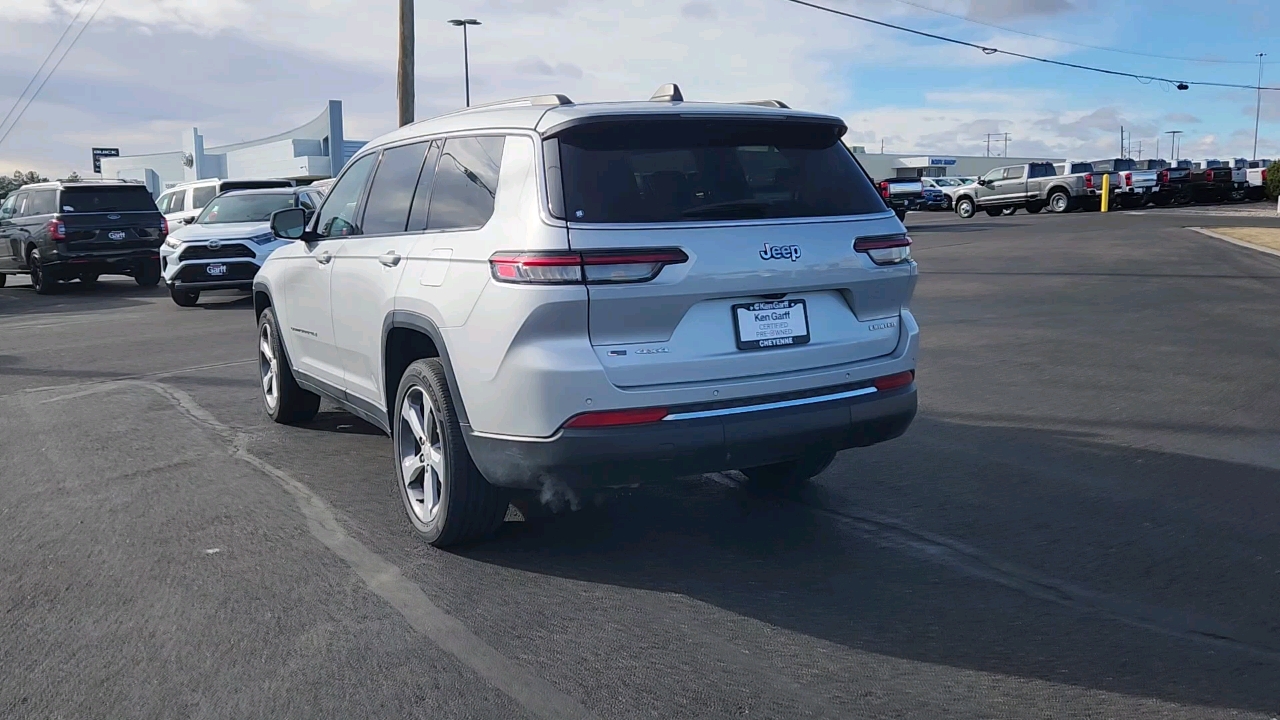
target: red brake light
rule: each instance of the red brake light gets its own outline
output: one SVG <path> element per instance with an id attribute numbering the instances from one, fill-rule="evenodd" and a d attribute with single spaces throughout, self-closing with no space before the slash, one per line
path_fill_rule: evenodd
<path id="1" fill-rule="evenodd" d="M 1125 172 L 1124 175 L 1125 186 L 1133 186 L 1132 177 L 1133 177 L 1131 172 Z"/>
<path id="2" fill-rule="evenodd" d="M 492 277 L 498 282 L 523 284 L 560 284 L 645 282 L 656 278 L 665 266 L 686 263 L 689 258 L 685 252 L 677 248 L 658 248 L 627 250 L 604 250 L 577 252 L 498 252 L 490 258 Z"/>
<path id="3" fill-rule="evenodd" d="M 1263 183 L 1267 183 L 1267 177 L 1268 169 L 1264 168 L 1261 173 L 1261 178 Z"/>
<path id="4" fill-rule="evenodd" d="M 1094 188 L 1094 175 L 1088 173 L 1085 177 L 1085 187 L 1089 189 Z"/>
<path id="5" fill-rule="evenodd" d="M 1170 181 L 1170 174 L 1168 170 L 1161 170 L 1159 174 L 1159 182 L 1162 184 L 1168 184 Z"/>
<path id="6" fill-rule="evenodd" d="M 606 427 L 646 424 L 660 421 L 669 414 L 667 408 L 642 408 L 638 409 L 614 410 L 583 413 L 570 418 L 563 426 L 567 428 L 583 428 Z"/>
<path id="7" fill-rule="evenodd" d="M 67 240 L 66 234 L 66 230 L 64 222 L 58 219 L 49 220 L 48 229 L 51 241 L 59 242 Z"/>
<path id="8" fill-rule="evenodd" d="M 169 233 L 169 226 L 166 217 L 165 219 L 162 215 L 161 220 L 161 235 L 166 237 Z"/>
<path id="9" fill-rule="evenodd" d="M 884 392 L 901 388 L 909 385 L 914 381 L 915 371 L 905 371 L 896 374 L 880 377 L 873 380 L 873 384 L 878 391 Z"/>
<path id="10" fill-rule="evenodd" d="M 879 185 L 882 197 L 886 199 L 890 197 L 889 184 L 887 181 L 882 181 Z"/>
<path id="11" fill-rule="evenodd" d="M 910 259 L 911 238 L 905 234 L 887 235 L 860 237 L 855 239 L 853 247 L 856 252 L 866 253 L 876 265 L 892 265 L 901 263 Z"/>

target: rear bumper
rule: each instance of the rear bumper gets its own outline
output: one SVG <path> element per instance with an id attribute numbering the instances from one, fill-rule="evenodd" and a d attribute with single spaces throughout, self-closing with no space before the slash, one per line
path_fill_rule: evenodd
<path id="1" fill-rule="evenodd" d="M 43 264 L 46 273 L 53 277 L 72 277 L 88 274 L 117 274 L 132 275 L 137 267 L 145 263 L 159 262 L 158 249 L 140 249 L 129 251 L 104 254 L 77 254 L 59 253 L 54 259 L 46 260 Z"/>
<path id="2" fill-rule="evenodd" d="M 608 487 L 691 474 L 759 466 L 813 454 L 871 445 L 898 437 L 906 431 L 916 414 L 917 398 L 915 385 L 883 393 L 871 389 L 865 394 L 821 402 L 716 416 L 664 421 L 621 428 L 565 429 L 548 439 L 513 438 L 476 433 L 464 427 L 468 449 L 481 473 L 496 486 L 536 489 L 547 483 L 562 483 L 574 488 Z"/>

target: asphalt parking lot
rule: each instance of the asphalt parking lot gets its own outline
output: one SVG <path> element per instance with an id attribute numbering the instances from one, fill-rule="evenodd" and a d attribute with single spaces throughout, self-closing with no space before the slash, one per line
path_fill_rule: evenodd
<path id="1" fill-rule="evenodd" d="M 517 717 L 1274 718 L 1280 711 L 1280 260 L 1183 229 L 1210 223 L 1195 214 L 1154 212 L 962 219 L 943 213 L 908 217 L 921 274 L 913 309 L 922 327 L 919 417 L 905 438 L 845 454 L 804 493 L 785 497 L 753 495 L 727 475 L 687 478 L 589 502 L 576 513 L 509 522 L 495 540 L 447 553 L 414 538 L 395 492 L 388 438 L 330 407 L 308 428 L 273 426 L 259 407 L 252 305 L 243 296 L 213 294 L 196 309 L 176 308 L 162 289 L 142 290 L 125 277 L 40 298 L 21 282 L 0 291 L 0 717 L 128 717 Z M 1280 226 L 1280 219 L 1234 217 L 1231 224 Z"/>

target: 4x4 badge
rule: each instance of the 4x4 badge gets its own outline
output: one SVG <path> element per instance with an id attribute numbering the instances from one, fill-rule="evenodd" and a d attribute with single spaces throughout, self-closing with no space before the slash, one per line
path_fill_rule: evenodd
<path id="1" fill-rule="evenodd" d="M 759 254 L 762 260 L 781 259 L 788 259 L 795 263 L 801 256 L 801 248 L 797 245 L 789 245 L 775 246 L 765 243 Z"/>

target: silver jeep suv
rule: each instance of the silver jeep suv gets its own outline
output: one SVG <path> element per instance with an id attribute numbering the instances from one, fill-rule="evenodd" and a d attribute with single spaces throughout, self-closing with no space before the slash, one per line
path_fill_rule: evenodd
<path id="1" fill-rule="evenodd" d="M 565 492 L 737 468 L 754 484 L 800 483 L 822 471 L 839 451 L 901 436 L 915 416 L 918 327 L 907 307 L 917 276 L 909 239 L 841 139 L 847 128 L 839 118 L 794 110 L 777 101 L 738 104 L 684 103 L 676 86 L 665 86 L 648 102 L 576 104 L 556 94 L 477 107 L 403 127 L 372 142 L 348 163 L 309 223 L 300 207 L 274 213 L 272 231 L 291 242 L 272 253 L 253 283 L 265 410 L 279 423 L 306 423 L 325 397 L 392 435 L 398 489 L 411 522 L 427 541 L 442 546 L 482 536 L 502 523 L 512 491 Z"/>

